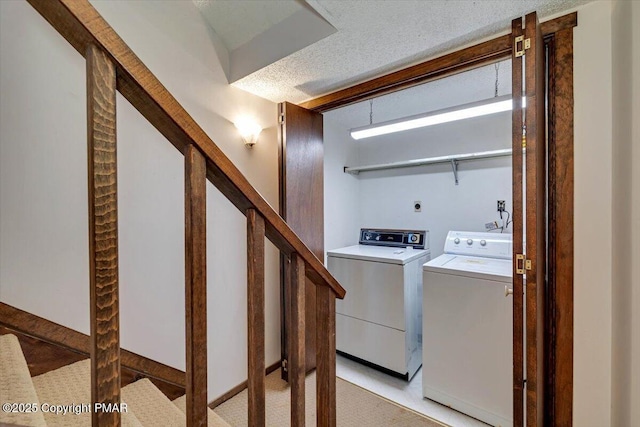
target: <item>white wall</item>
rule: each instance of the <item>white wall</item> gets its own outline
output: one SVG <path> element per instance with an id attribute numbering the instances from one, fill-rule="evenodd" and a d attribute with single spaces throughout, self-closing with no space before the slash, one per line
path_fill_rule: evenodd
<path id="1" fill-rule="evenodd" d="M 611 100 L 612 96 L 611 7 L 610 2 L 595 2 L 578 9 L 578 25 L 574 31 L 574 69 L 575 125 L 574 153 L 575 167 L 574 230 L 575 235 L 574 250 L 574 426 L 595 427 L 611 425 L 611 345 L 612 249 L 612 133 Z"/>
<path id="2" fill-rule="evenodd" d="M 2 67 L 0 78 L 0 300 L 87 334 L 89 327 L 85 75 L 83 58 L 25 2 L 0 2 L 0 51 Z M 184 173 L 182 156 L 119 95 L 118 102 L 119 229 L 121 305 L 121 343 L 124 348 L 184 370 Z M 192 2 L 95 2 L 94 6 L 273 206 L 277 206 L 277 171 L 276 110 L 275 104 L 228 86 L 215 46 L 219 42 L 204 23 Z M 209 399 L 215 398 L 246 379 L 246 220 L 212 185 L 208 184 L 208 279 Z M 266 352 L 268 365 L 278 360 L 280 356 L 278 254 L 268 243 L 266 273 Z M 252 114 L 265 129 L 253 150 L 245 149 L 232 123 L 239 114 Z"/>
<path id="3" fill-rule="evenodd" d="M 496 204 L 498 200 L 507 200 L 507 210 L 512 211 L 511 157 L 460 162 L 458 166 L 459 185 L 455 185 L 451 165 L 445 164 L 363 173 L 359 174 L 360 186 L 360 227 L 424 229 L 430 230 L 430 244 L 432 257 L 442 254 L 445 238 L 449 230 L 485 231 L 485 223 L 495 221 L 501 223 Z M 385 145 L 364 142 L 359 145 L 359 154 L 363 164 L 375 164 L 396 161 L 507 148 L 511 146 L 511 117 L 509 112 L 458 123 L 446 124 L 416 131 L 414 135 L 410 132 Z M 414 212 L 414 201 L 422 201 L 421 212 Z"/>
<path id="4" fill-rule="evenodd" d="M 611 424 L 615 426 L 631 426 L 640 425 L 640 408 L 636 403 L 640 398 L 640 265 L 637 261 L 640 257 L 640 180 L 640 126 L 636 119 L 640 114 L 640 30 L 637 25 L 640 21 L 640 3 L 617 0 L 612 6 L 613 83 L 613 199 L 612 208 L 616 219 L 613 224 L 612 333 L 612 415 Z"/>
<path id="5" fill-rule="evenodd" d="M 359 191 L 359 182 L 357 177 L 343 172 L 344 166 L 358 163 L 358 155 L 356 143 L 344 130 L 336 119 L 339 109 L 324 114 L 324 225 L 325 229 L 324 240 L 325 251 L 351 245 L 358 243 L 360 207 L 358 195 Z"/>

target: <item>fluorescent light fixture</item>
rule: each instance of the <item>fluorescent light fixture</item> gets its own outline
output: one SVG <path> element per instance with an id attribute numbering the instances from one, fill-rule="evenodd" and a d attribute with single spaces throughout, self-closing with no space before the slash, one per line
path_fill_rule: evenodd
<path id="1" fill-rule="evenodd" d="M 357 140 L 370 137 L 403 131 L 423 127 L 492 114 L 512 110 L 512 99 L 511 95 L 505 95 L 499 97 L 427 113 L 403 118 L 391 121 L 384 122 L 363 127 L 351 129 L 351 137 Z M 523 96 L 522 109 L 526 107 L 526 98 Z"/>

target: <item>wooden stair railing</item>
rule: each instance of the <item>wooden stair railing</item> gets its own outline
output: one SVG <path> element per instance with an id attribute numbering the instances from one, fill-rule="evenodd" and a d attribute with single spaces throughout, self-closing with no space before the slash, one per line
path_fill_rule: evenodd
<path id="1" fill-rule="evenodd" d="M 289 260 L 293 308 L 291 361 L 291 426 L 303 426 L 305 419 L 305 276 L 317 285 L 317 395 L 316 406 L 318 426 L 336 426 L 335 363 L 335 298 L 344 298 L 345 291 L 319 260 L 263 198 L 241 173 L 90 4 L 87 0 L 27 0 L 87 61 L 88 153 L 91 310 L 91 390 L 93 402 L 120 403 L 120 367 L 118 281 L 116 122 L 115 99 L 117 90 L 185 156 L 185 281 L 187 426 L 207 426 L 206 243 L 206 178 L 212 183 L 247 217 L 248 323 L 248 414 L 250 426 L 265 426 L 265 368 L 264 245 L 266 236 Z M 119 412 L 96 412 L 91 420 L 94 426 L 120 426 Z"/>

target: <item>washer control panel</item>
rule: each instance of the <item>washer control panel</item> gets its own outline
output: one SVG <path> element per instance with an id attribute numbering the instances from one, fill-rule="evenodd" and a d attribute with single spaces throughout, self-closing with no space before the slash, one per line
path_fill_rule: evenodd
<path id="1" fill-rule="evenodd" d="M 447 236 L 444 247 L 444 252 L 450 254 L 497 258 L 504 259 L 512 259 L 512 235 L 508 233 L 467 232 L 461 231 L 450 231 Z"/>
<path id="2" fill-rule="evenodd" d="M 360 232 L 360 236 L 359 243 L 365 245 L 369 245 L 393 247 L 412 247 L 415 249 L 429 249 L 428 231 L 424 230 L 405 230 L 383 229 L 367 229 L 363 228 Z"/>

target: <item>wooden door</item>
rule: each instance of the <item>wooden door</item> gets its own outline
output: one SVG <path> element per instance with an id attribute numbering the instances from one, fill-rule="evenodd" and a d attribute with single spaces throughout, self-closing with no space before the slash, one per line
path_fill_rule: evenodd
<path id="1" fill-rule="evenodd" d="M 513 111 L 513 142 L 514 258 L 514 349 L 514 426 L 523 426 L 525 421 L 527 426 L 542 426 L 544 419 L 544 299 L 546 272 L 546 189 L 545 74 L 544 46 L 536 12 L 526 15 L 524 31 L 521 19 L 513 20 L 512 27 L 514 39 L 512 90 L 514 106 Z M 526 108 L 522 108 L 523 87 L 526 98 Z"/>
<path id="2" fill-rule="evenodd" d="M 279 104 L 280 123 L 279 142 L 280 204 L 280 213 L 292 229 L 320 260 L 324 262 L 323 183 L 323 115 L 286 102 Z M 289 352 L 290 310 L 290 282 L 289 263 L 285 257 L 281 257 L 281 332 L 282 378 L 288 380 L 287 364 Z M 306 300 L 306 371 L 316 367 L 316 299 L 315 286 L 307 279 L 305 292 Z"/>

